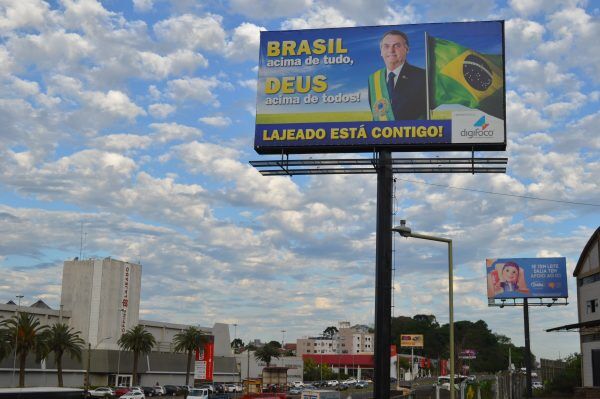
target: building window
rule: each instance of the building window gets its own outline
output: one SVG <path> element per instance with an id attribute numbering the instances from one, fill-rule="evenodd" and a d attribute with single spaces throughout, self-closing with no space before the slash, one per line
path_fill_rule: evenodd
<path id="1" fill-rule="evenodd" d="M 598 299 L 594 299 L 586 302 L 586 314 L 594 313 L 597 311 L 598 307 Z"/>

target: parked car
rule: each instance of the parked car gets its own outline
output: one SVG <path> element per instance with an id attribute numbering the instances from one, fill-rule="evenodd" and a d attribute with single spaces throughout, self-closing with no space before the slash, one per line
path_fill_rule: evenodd
<path id="1" fill-rule="evenodd" d="M 156 395 L 161 396 L 166 394 L 166 391 L 164 387 L 160 385 L 155 385 L 154 387 L 156 394 Z"/>
<path id="2" fill-rule="evenodd" d="M 174 385 L 164 385 L 165 393 L 165 395 L 175 396 L 181 393 L 180 392 L 180 388 Z"/>
<path id="3" fill-rule="evenodd" d="M 215 387 L 211 384 L 203 384 L 198 387 L 201 388 L 208 389 L 210 395 L 215 393 Z"/>
<path id="4" fill-rule="evenodd" d="M 330 380 L 328 381 L 327 382 L 327 386 L 332 386 L 334 387 L 338 385 L 339 383 L 339 381 L 337 380 Z"/>
<path id="5" fill-rule="evenodd" d="M 349 378 L 343 381 L 343 382 L 349 386 L 354 386 L 355 383 L 356 385 L 357 380 L 354 378 Z"/>
<path id="6" fill-rule="evenodd" d="M 539 381 L 533 381 L 532 384 L 532 389 L 543 389 L 543 384 Z"/>
<path id="7" fill-rule="evenodd" d="M 146 387 L 141 387 L 145 395 L 149 397 L 158 396 L 160 395 L 160 393 L 156 391 L 155 387 L 148 386 Z"/>
<path id="8" fill-rule="evenodd" d="M 120 395 L 120 399 L 145 399 L 145 396 L 143 392 L 137 389 L 135 390 L 131 390 L 127 393 L 121 396 Z"/>
<path id="9" fill-rule="evenodd" d="M 189 392 L 187 399 L 208 399 L 209 397 L 209 390 L 206 388 L 191 388 Z"/>
<path id="10" fill-rule="evenodd" d="M 336 390 L 341 391 L 349 389 L 349 385 L 344 382 L 341 382 L 336 386 Z"/>
<path id="11" fill-rule="evenodd" d="M 358 380 L 354 386 L 356 388 L 366 388 L 368 387 L 368 383 L 367 382 L 362 380 Z"/>
<path id="12" fill-rule="evenodd" d="M 130 387 L 126 386 L 119 386 L 114 388 L 114 394 L 116 397 L 120 397 L 130 391 Z"/>
<path id="13" fill-rule="evenodd" d="M 140 391 L 130 391 L 125 394 L 119 397 L 119 399 L 145 399 L 145 395 Z"/>
<path id="14" fill-rule="evenodd" d="M 302 394 L 303 388 L 301 387 L 293 387 L 287 392 L 290 394 L 294 395 L 298 394 Z"/>
<path id="15" fill-rule="evenodd" d="M 299 381 L 294 381 L 293 383 L 292 381 L 292 386 L 297 388 L 302 387 L 304 386 L 303 382 Z"/>
<path id="16" fill-rule="evenodd" d="M 101 397 L 99 398 L 111 397 L 115 395 L 115 393 L 113 389 L 109 387 L 98 387 L 98 388 L 91 390 L 88 391 L 88 397 Z"/>

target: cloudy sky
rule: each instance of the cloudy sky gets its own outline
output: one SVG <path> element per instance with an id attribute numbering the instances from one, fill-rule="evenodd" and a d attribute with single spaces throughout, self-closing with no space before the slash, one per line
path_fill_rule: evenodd
<path id="1" fill-rule="evenodd" d="M 506 20 L 507 114 L 508 142 L 507 153 L 481 153 L 477 156 L 509 156 L 508 173 L 495 175 L 396 175 L 395 218 L 407 218 L 412 229 L 455 239 L 456 320 L 485 320 L 494 332 L 510 336 L 517 345 L 524 345 L 522 309 L 486 307 L 485 257 L 566 256 L 570 277 L 580 253 L 600 219 L 599 102 L 600 29 L 598 4 L 591 1 L 483 0 L 396 1 L 376 0 L 203 0 L 60 0 L 0 0 L 0 300 L 5 302 L 23 293 L 26 305 L 41 298 L 56 309 L 60 301 L 62 261 L 79 256 L 83 225 L 83 257 L 110 257 L 143 263 L 141 318 L 190 324 L 237 323 L 237 336 L 244 339 L 280 340 L 285 329 L 286 341 L 318 332 L 341 320 L 372 325 L 374 317 L 374 285 L 376 176 L 262 177 L 247 161 L 261 159 L 253 150 L 259 30 L 292 29 L 475 20 Z M 435 314 L 441 322 L 448 322 L 445 246 L 395 237 L 394 315 Z M 544 329 L 577 321 L 575 278 L 571 277 L 569 306 L 531 309 L 532 349 L 537 356 L 553 358 L 579 350 L 577 333 L 545 333 Z M 556 202 L 521 198 L 517 195 L 550 199 Z M 465 188 L 511 195 L 486 194 Z"/>

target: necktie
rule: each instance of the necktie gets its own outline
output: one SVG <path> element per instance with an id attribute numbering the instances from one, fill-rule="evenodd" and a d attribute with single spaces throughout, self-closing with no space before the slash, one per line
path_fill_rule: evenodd
<path id="1" fill-rule="evenodd" d="M 390 99 L 391 100 L 394 87 L 394 80 L 395 76 L 394 72 L 389 72 L 388 76 L 387 85 L 388 92 Z"/>

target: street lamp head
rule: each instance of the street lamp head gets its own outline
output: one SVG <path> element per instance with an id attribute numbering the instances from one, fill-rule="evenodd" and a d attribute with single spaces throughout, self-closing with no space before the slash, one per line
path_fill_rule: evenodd
<path id="1" fill-rule="evenodd" d="M 410 237 L 411 235 L 411 228 L 409 228 L 406 224 L 406 220 L 401 220 L 399 225 L 392 228 L 392 231 L 399 233 L 401 236 L 406 237 Z"/>

